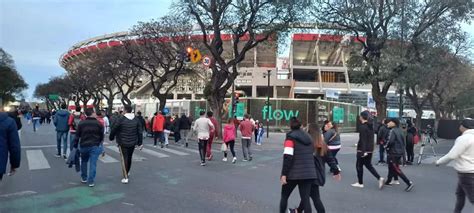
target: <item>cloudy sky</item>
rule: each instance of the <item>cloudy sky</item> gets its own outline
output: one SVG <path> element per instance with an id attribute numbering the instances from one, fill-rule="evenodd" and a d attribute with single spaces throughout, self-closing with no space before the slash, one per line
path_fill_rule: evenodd
<path id="1" fill-rule="evenodd" d="M 172 0 L 0 0 L 0 46 L 13 56 L 17 68 L 29 85 L 29 89 L 25 93 L 28 99 L 32 96 L 36 84 L 47 82 L 50 77 L 61 75 L 65 72 L 59 65 L 58 60 L 61 55 L 77 42 L 108 33 L 125 31 L 139 21 L 145 21 L 162 16 L 167 12 Z M 474 25 L 465 25 L 465 29 L 474 36 Z"/>

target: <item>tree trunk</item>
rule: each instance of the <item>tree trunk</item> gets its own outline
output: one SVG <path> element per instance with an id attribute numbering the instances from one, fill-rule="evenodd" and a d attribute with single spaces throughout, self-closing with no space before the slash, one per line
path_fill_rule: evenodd
<path id="1" fill-rule="evenodd" d="M 111 116 L 112 115 L 113 105 L 113 98 L 109 98 L 108 100 L 107 98 L 107 105 L 108 107 L 106 112 L 107 116 Z"/>
<path id="2" fill-rule="evenodd" d="M 159 101 L 159 108 L 158 110 L 162 112 L 163 112 L 164 108 L 165 108 L 167 99 L 167 95 L 163 94 L 159 94 L 155 96 Z"/>
<path id="3" fill-rule="evenodd" d="M 421 129 L 421 122 L 423 111 L 421 108 L 416 108 L 415 106 L 416 117 L 416 121 L 415 126 L 417 129 Z"/>
<path id="4" fill-rule="evenodd" d="M 384 96 L 378 94 L 376 95 L 375 96 L 373 92 L 373 97 L 376 104 L 377 116 L 378 120 L 380 121 L 384 119 L 387 115 L 386 110 L 387 112 L 387 98 Z"/>

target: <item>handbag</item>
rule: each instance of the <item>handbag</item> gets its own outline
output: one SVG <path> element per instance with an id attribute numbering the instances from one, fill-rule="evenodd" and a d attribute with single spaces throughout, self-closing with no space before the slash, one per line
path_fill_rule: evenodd
<path id="1" fill-rule="evenodd" d="M 413 142 L 414 144 L 418 144 L 420 140 L 420 136 L 417 134 L 415 134 L 413 138 Z"/>
<path id="2" fill-rule="evenodd" d="M 222 143 L 221 147 L 221 151 L 226 152 L 227 150 L 227 145 L 224 143 Z"/>
<path id="3" fill-rule="evenodd" d="M 322 158 L 318 156 L 314 156 L 314 161 L 316 169 L 316 175 L 317 177 L 315 181 L 316 185 L 320 186 L 324 186 L 325 182 L 325 166 Z"/>

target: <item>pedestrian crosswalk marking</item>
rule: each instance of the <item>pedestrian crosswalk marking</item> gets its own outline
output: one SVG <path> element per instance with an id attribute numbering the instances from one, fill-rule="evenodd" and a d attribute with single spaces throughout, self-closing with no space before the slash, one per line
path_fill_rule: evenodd
<path id="1" fill-rule="evenodd" d="M 146 159 L 146 158 L 139 156 L 140 155 L 133 154 L 132 159 L 134 161 L 142 161 Z M 120 154 L 119 148 L 116 146 L 107 146 L 105 147 L 115 152 Z"/>
<path id="2" fill-rule="evenodd" d="M 164 154 L 151 150 L 145 148 L 144 147 L 141 151 L 145 153 L 156 157 L 161 158 L 169 157 L 169 155 Z"/>
<path id="3" fill-rule="evenodd" d="M 171 153 L 182 156 L 189 155 L 188 153 L 183 152 L 167 148 L 164 148 L 159 150 Z"/>
<path id="4" fill-rule="evenodd" d="M 43 150 L 26 150 L 26 153 L 28 161 L 28 166 L 30 170 L 34 170 L 47 169 L 51 168 L 42 151 Z"/>
<path id="5" fill-rule="evenodd" d="M 114 163 L 119 162 L 119 161 L 109 155 L 105 154 L 105 156 L 103 157 L 99 157 L 99 160 L 103 162 L 104 163 Z"/>
<path id="6" fill-rule="evenodd" d="M 173 148 L 174 148 L 186 151 L 191 152 L 198 154 L 199 154 L 199 151 L 193 148 L 186 148 L 177 146 L 173 146 Z"/>

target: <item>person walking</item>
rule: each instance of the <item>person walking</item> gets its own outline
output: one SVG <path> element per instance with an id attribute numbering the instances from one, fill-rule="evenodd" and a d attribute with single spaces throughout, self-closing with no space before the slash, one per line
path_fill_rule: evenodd
<path id="1" fill-rule="evenodd" d="M 256 137 L 257 141 L 257 145 L 262 145 L 264 135 L 265 131 L 263 125 L 263 123 L 258 123 L 258 128 L 256 130 L 258 133 Z"/>
<path id="2" fill-rule="evenodd" d="M 39 106 L 35 106 L 35 109 L 32 110 L 32 115 L 33 129 L 35 133 L 37 129 L 38 129 L 40 120 L 41 118 L 41 112 L 39 110 Z"/>
<path id="3" fill-rule="evenodd" d="M 142 136 L 144 139 L 146 136 L 146 122 L 142 115 L 141 111 L 138 111 L 137 114 L 136 118 L 137 118 L 139 122 L 142 126 L 142 131 L 143 129 Z"/>
<path id="4" fill-rule="evenodd" d="M 108 134 L 110 131 L 110 122 L 109 115 L 107 115 L 105 111 L 101 111 L 102 115 L 103 115 L 104 125 L 104 130 L 105 134 Z"/>
<path id="5" fill-rule="evenodd" d="M 327 163 L 330 168 L 330 172 L 332 173 L 335 180 L 340 181 L 341 179 L 340 170 L 336 160 L 332 155 L 332 154 L 329 150 L 327 145 L 324 141 L 323 135 L 321 134 L 321 130 L 317 123 L 310 123 L 308 126 L 308 133 L 311 137 L 313 141 L 314 145 L 314 162 L 316 169 L 317 178 L 311 185 L 310 197 L 313 201 L 315 207 L 318 213 L 325 213 L 325 209 L 320 197 L 319 188 L 324 186 L 325 182 L 325 163 Z M 297 209 L 297 212 L 303 212 L 304 205 L 301 201 Z"/>
<path id="6" fill-rule="evenodd" d="M 243 161 L 251 161 L 253 157 L 252 155 L 251 148 L 251 142 L 252 134 L 254 131 L 254 124 L 249 120 L 250 116 L 247 114 L 245 115 L 244 116 L 244 120 L 239 124 L 239 128 L 241 132 L 242 149 L 244 158 Z"/>
<path id="7" fill-rule="evenodd" d="M 287 212 L 288 199 L 296 186 L 298 186 L 300 195 L 302 208 L 305 213 L 311 213 L 312 209 L 309 200 L 311 190 L 311 186 L 317 178 L 316 168 L 314 162 L 314 158 L 313 154 L 314 150 L 314 146 L 313 141 L 310 135 L 301 129 L 301 122 L 296 118 L 294 117 L 290 119 L 290 131 L 286 136 L 284 144 L 283 163 L 280 180 L 282 185 L 280 205 L 279 208 L 281 213 Z"/>
<path id="8" fill-rule="evenodd" d="M 81 113 L 81 108 L 80 106 L 76 106 L 75 111 L 74 113 L 70 114 L 68 121 L 69 128 L 70 146 L 70 151 L 72 150 L 73 146 L 73 141 L 75 140 L 76 132 L 78 125 L 81 122 L 79 121 L 85 120 L 85 118 L 84 114 Z"/>
<path id="9" fill-rule="evenodd" d="M 165 147 L 168 148 L 169 142 L 169 137 L 173 128 L 174 128 L 173 125 L 171 116 L 168 113 L 165 118 L 164 128 L 163 132 L 164 138 Z"/>
<path id="10" fill-rule="evenodd" d="M 193 130 L 197 133 L 198 141 L 198 145 L 201 163 L 201 167 L 206 165 L 205 159 L 206 155 L 207 144 L 211 134 L 214 128 L 214 126 L 210 119 L 205 116 L 207 114 L 203 111 L 201 111 L 200 114 L 200 118 L 197 119 L 194 124 Z"/>
<path id="11" fill-rule="evenodd" d="M 406 144 L 406 148 L 405 146 L 407 159 L 406 165 L 412 165 L 414 160 L 414 138 L 417 133 L 417 129 L 414 127 L 412 122 L 410 121 L 412 120 L 407 120 L 407 127 Z"/>
<path id="12" fill-rule="evenodd" d="M 118 118 L 116 122 L 115 121 L 113 125 L 109 137 L 110 141 L 113 141 L 115 138 L 120 150 L 122 167 L 123 179 L 120 181 L 124 184 L 129 183 L 129 174 L 132 162 L 132 156 L 136 146 L 140 149 L 144 148 L 142 145 L 143 139 L 142 134 L 143 130 L 139 120 L 135 116 L 132 112 L 132 106 L 125 106 L 124 108 L 126 113 Z"/>
<path id="13" fill-rule="evenodd" d="M 383 165 L 386 163 L 384 155 L 385 151 L 385 145 L 389 135 L 390 130 L 387 126 L 388 122 L 388 119 L 383 119 L 382 123 L 380 125 L 379 129 L 377 133 L 377 143 L 379 147 L 379 160 L 377 164 L 378 165 Z"/>
<path id="14" fill-rule="evenodd" d="M 224 156 L 223 161 L 226 162 L 227 160 L 227 151 L 230 149 L 232 156 L 233 156 L 232 163 L 235 164 L 237 160 L 234 148 L 235 144 L 236 132 L 235 126 L 232 118 L 230 119 L 229 119 L 227 124 L 225 126 L 224 124 L 223 139 L 224 144 L 227 148 L 226 147 L 226 151 L 224 151 Z"/>
<path id="15" fill-rule="evenodd" d="M 151 124 L 152 122 L 152 126 L 154 137 L 154 147 L 158 146 L 157 145 L 157 140 L 159 139 L 161 146 L 161 148 L 164 148 L 164 132 L 163 134 L 164 129 L 165 119 L 161 111 L 157 113 L 155 113 L 155 115 L 152 119 Z"/>
<path id="16" fill-rule="evenodd" d="M 336 160 L 336 163 L 338 163 L 336 156 L 339 151 L 341 148 L 341 142 L 340 135 L 337 129 L 337 126 L 332 123 L 331 121 L 327 120 L 324 123 L 324 132 L 323 136 L 326 144 L 327 144 L 328 148 L 332 155 Z"/>
<path id="17" fill-rule="evenodd" d="M 188 147 L 188 141 L 191 128 L 192 122 L 190 118 L 189 118 L 184 114 L 183 113 L 181 117 L 179 120 L 179 129 L 181 138 L 185 140 L 184 141 L 185 147 Z"/>
<path id="18" fill-rule="evenodd" d="M 255 129 L 254 131 L 255 143 L 259 144 L 258 143 L 258 134 L 260 123 L 258 120 L 255 120 Z"/>
<path id="19" fill-rule="evenodd" d="M 8 175 L 13 175 L 20 166 L 21 156 L 21 148 L 20 141 L 18 133 L 17 126 L 14 119 L 10 118 L 8 114 L 4 112 L 0 112 L 0 182 L 7 170 L 7 161 L 10 165 L 10 170 Z"/>
<path id="20" fill-rule="evenodd" d="M 85 111 L 86 116 L 85 120 L 80 121 L 77 127 L 74 140 L 74 148 L 79 148 L 80 155 L 81 161 L 81 183 L 87 183 L 90 187 L 94 187 L 96 174 L 97 162 L 99 156 L 103 151 L 102 143 L 104 136 L 104 128 L 94 116 L 95 116 L 92 108 L 87 108 Z"/>
<path id="21" fill-rule="evenodd" d="M 207 115 L 208 119 L 211 121 L 214 127 L 212 131 L 211 132 L 207 145 L 206 152 L 206 156 L 208 160 L 208 161 L 212 160 L 212 144 L 214 140 L 214 139 L 219 137 L 219 130 L 220 128 L 217 120 L 214 116 L 213 118 L 213 112 L 209 111 L 208 110 Z"/>
<path id="22" fill-rule="evenodd" d="M 457 138 L 452 148 L 447 154 L 436 161 L 436 165 L 438 166 L 445 163 L 452 162 L 453 167 L 458 173 L 458 182 L 456 192 L 456 202 L 455 206 L 454 213 L 461 213 L 464 207 L 466 196 L 470 203 L 474 204 L 474 119 L 464 119 L 461 123 L 459 129 L 462 135 Z"/>
<path id="23" fill-rule="evenodd" d="M 69 127 L 68 122 L 70 114 L 66 109 L 67 107 L 65 103 L 61 103 L 61 109 L 56 112 L 55 115 L 53 119 L 53 123 L 56 128 L 57 138 L 57 152 L 56 157 L 61 157 L 61 144 L 63 145 L 62 154 L 63 158 L 65 159 L 67 158 L 68 142 L 68 137 Z"/>
<path id="24" fill-rule="evenodd" d="M 414 186 L 413 182 L 410 181 L 401 170 L 400 167 L 401 162 L 404 155 L 406 146 L 405 142 L 405 138 L 400 127 L 400 121 L 396 118 L 390 118 L 388 124 L 387 124 L 390 129 L 389 137 L 387 141 L 385 146 L 387 151 L 388 175 L 385 185 L 392 186 L 392 178 L 396 177 L 400 177 L 407 185 L 406 191 L 408 192 L 412 190 Z"/>
<path id="25" fill-rule="evenodd" d="M 379 175 L 371 163 L 374 146 L 374 135 L 373 124 L 369 122 L 369 112 L 365 111 L 360 113 L 359 119 L 361 124 L 360 124 L 358 129 L 359 133 L 359 140 L 357 144 L 357 155 L 356 166 L 358 182 L 351 184 L 353 187 L 360 188 L 364 188 L 363 181 L 363 167 L 365 166 L 378 181 L 379 189 L 382 189 L 384 185 L 384 178 Z"/>

